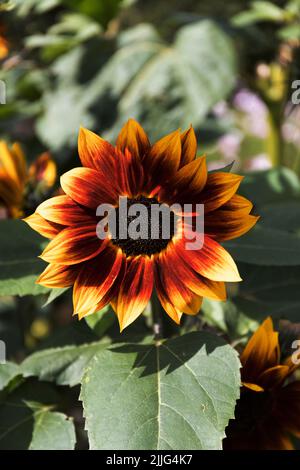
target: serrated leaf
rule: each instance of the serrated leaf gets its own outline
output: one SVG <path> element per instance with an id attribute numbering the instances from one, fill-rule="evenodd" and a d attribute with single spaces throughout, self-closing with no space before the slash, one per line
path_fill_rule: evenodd
<path id="1" fill-rule="evenodd" d="M 131 344 L 115 346 L 97 352 L 91 362 L 82 380 L 81 400 L 83 401 L 86 424 L 91 449 L 124 449 L 128 450 L 153 449 L 221 449 L 225 427 L 233 416 L 236 401 L 239 396 L 240 379 L 239 370 L 240 365 L 236 352 L 220 338 L 211 334 L 195 332 L 156 344 Z"/>
<path id="2" fill-rule="evenodd" d="M 38 276 L 45 267 L 45 263 L 38 258 L 42 250 L 42 245 L 46 240 L 40 236 L 28 227 L 23 221 L 17 220 L 1 220 L 0 225 L 0 295 L 17 295 L 21 296 L 28 295 L 37 295 L 43 293 L 49 292 L 49 289 L 36 285 L 35 282 Z"/>
<path id="3" fill-rule="evenodd" d="M 82 377 L 84 371 L 95 353 L 107 346 L 108 342 L 103 343 L 99 342 L 75 346 L 68 346 L 60 348 L 55 348 L 43 350 L 35 353 L 28 357 L 21 365 L 21 371 L 25 377 L 34 376 L 38 377 L 40 380 L 54 382 L 59 385 L 66 385 L 73 386 L 79 383 Z"/>
<path id="4" fill-rule="evenodd" d="M 232 44 L 228 36 L 212 21 L 204 20 L 179 28 L 172 45 L 166 44 L 159 38 L 155 29 L 148 25 L 140 25 L 120 35 L 119 48 L 93 82 L 88 93 L 105 103 L 109 95 L 108 103 L 111 109 L 112 102 L 116 104 L 117 118 L 111 131 L 107 133 L 110 138 L 115 137 L 124 121 L 130 116 L 139 120 L 150 134 L 152 139 L 160 138 L 164 134 L 177 127 L 187 128 L 192 122 L 195 127 L 199 126 L 204 117 L 216 102 L 225 97 L 234 85 L 235 79 L 235 58 Z M 128 36 L 135 36 L 135 41 L 128 40 Z"/>

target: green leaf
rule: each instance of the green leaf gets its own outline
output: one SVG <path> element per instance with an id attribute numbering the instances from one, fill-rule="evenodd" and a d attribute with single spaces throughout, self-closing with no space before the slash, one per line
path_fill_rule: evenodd
<path id="1" fill-rule="evenodd" d="M 299 321 L 300 303 L 300 266 L 293 266 L 271 267 L 250 265 L 241 263 L 239 269 L 241 276 L 244 280 L 238 287 L 238 295 L 233 299 L 238 308 L 251 317 L 260 320 L 271 314 L 273 317 L 284 318 L 294 321 Z"/>
<path id="2" fill-rule="evenodd" d="M 253 264 L 269 266 L 295 266 L 300 265 L 300 238 L 293 234 L 284 231 L 267 228 L 258 225 L 245 235 L 237 239 L 224 243 L 224 247 L 228 250 L 235 260 Z"/>
<path id="3" fill-rule="evenodd" d="M 233 17 L 233 25 L 241 27 L 245 26 L 261 21 L 268 21 L 279 22 L 284 21 L 285 17 L 285 11 L 273 3 L 266 1 L 254 1 L 251 5 L 251 9 L 247 11 L 239 13 Z"/>
<path id="4" fill-rule="evenodd" d="M 65 293 L 69 288 L 52 288 L 50 292 L 46 302 L 44 303 L 43 307 L 45 307 L 49 305 L 56 299 Z"/>
<path id="5" fill-rule="evenodd" d="M 29 228 L 23 221 L 17 220 L 4 220 L 0 222 L 0 244 L 1 248 L 0 259 L 0 295 L 17 295 L 21 296 L 28 295 L 37 295 L 42 293 L 49 292 L 49 289 L 36 285 L 35 282 L 38 276 L 45 267 L 45 263 L 38 258 L 42 250 L 42 245 L 46 240 Z"/>
<path id="6" fill-rule="evenodd" d="M 119 48 L 96 78 L 87 92 L 94 96 L 93 101 L 100 96 L 105 104 L 109 96 L 108 105 L 116 102 L 117 118 L 114 125 L 107 137 L 115 136 L 123 123 L 130 116 L 140 121 L 153 139 L 160 137 L 174 128 L 187 128 L 192 122 L 195 127 L 199 126 L 212 106 L 227 95 L 235 84 L 235 56 L 231 41 L 223 31 L 212 21 L 204 20 L 178 29 L 173 45 L 164 44 L 158 36 L 156 30 L 149 25 L 140 25 L 120 35 Z"/>
<path id="7" fill-rule="evenodd" d="M 91 449 L 124 449 L 128 450 L 153 449 L 221 449 L 222 442 L 229 419 L 233 417 L 236 400 L 239 396 L 240 379 L 239 374 L 239 362 L 236 351 L 218 337 L 205 333 L 194 332 L 180 337 L 155 344 L 131 344 L 114 346 L 97 352 L 90 363 L 82 380 L 81 400 L 83 401 L 86 424 Z"/>
<path id="8" fill-rule="evenodd" d="M 201 312 L 203 316 L 203 320 L 213 327 L 216 327 L 227 334 L 232 341 L 237 340 L 246 335 L 251 331 L 255 331 L 258 327 L 258 323 L 252 319 L 247 317 L 242 311 L 237 308 L 233 301 L 221 302 L 208 299 L 204 299 L 201 309 Z"/>
<path id="9" fill-rule="evenodd" d="M 293 200 L 295 201 L 283 202 L 279 202 L 275 204 L 267 204 L 259 208 L 259 214 L 261 218 L 260 225 L 278 230 L 299 233 L 300 229 L 300 200 Z"/>
<path id="10" fill-rule="evenodd" d="M 109 305 L 98 312 L 95 313 L 86 317 L 85 318 L 87 324 L 94 332 L 98 337 L 102 337 L 107 331 L 116 321 L 116 316 Z"/>
<path id="11" fill-rule="evenodd" d="M 60 348 L 47 349 L 35 353 L 29 356 L 21 365 L 21 371 L 25 377 L 34 376 L 38 377 L 40 380 L 54 382 L 59 385 L 66 385 L 73 386 L 79 383 L 85 369 L 96 352 L 104 348 L 108 343 L 97 342 L 78 346 L 68 346 Z"/>
<path id="12" fill-rule="evenodd" d="M 56 391 L 47 384 L 28 381 L 14 389 L 12 393 L 1 395 L 0 402 L 0 450 L 25 450 L 29 449 L 32 443 L 35 447 L 45 436 L 44 426 L 40 427 L 38 418 L 45 413 L 50 413 L 56 406 L 59 397 Z M 52 432 L 47 435 L 47 443 L 44 442 L 45 448 L 55 450 L 63 448 L 74 448 L 74 432 L 71 431 L 72 421 L 62 426 L 62 417 L 55 416 L 51 421 L 46 415 L 46 420 L 52 423 Z M 54 432 L 54 422 L 58 423 Z M 42 419 L 42 424 L 46 422 Z"/>
<path id="13" fill-rule="evenodd" d="M 34 411 L 34 425 L 32 439 L 29 450 L 73 450 L 75 446 L 76 440 L 74 425 L 72 421 L 70 420 L 62 413 L 47 411 L 42 408 Z"/>
<path id="14" fill-rule="evenodd" d="M 231 163 L 223 167 L 221 167 L 215 170 L 209 171 L 209 173 L 226 172 L 231 172 L 232 169 L 234 165 L 235 161 L 232 161 Z"/>
<path id="15" fill-rule="evenodd" d="M 248 174 L 242 183 L 240 192 L 253 201 L 258 208 L 266 204 L 293 200 L 296 198 L 300 200 L 300 182 L 298 177 L 295 172 L 283 167 L 279 167 L 263 172 Z"/>
<path id="16" fill-rule="evenodd" d="M 13 379 L 21 373 L 18 365 L 11 362 L 8 362 L 4 364 L 0 364 L 0 391 L 4 389 L 10 382 Z"/>

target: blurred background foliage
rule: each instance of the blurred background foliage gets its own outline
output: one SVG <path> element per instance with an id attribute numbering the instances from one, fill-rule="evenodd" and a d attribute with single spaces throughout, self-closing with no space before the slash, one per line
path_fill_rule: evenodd
<path id="1" fill-rule="evenodd" d="M 233 171 L 247 174 L 240 191 L 252 200 L 261 219 L 256 228 L 247 235 L 225 245 L 237 260 L 244 283 L 228 287 L 230 299 L 226 304 L 206 300 L 196 322 L 187 317 L 181 332 L 202 328 L 212 329 L 236 344 L 243 341 L 267 315 L 300 323 L 300 94 L 294 83 L 300 76 L 300 0 L 256 1 L 243 2 L 239 0 L 199 2 L 192 0 L 11 0 L 0 2 L 0 79 L 6 83 L 7 104 L 0 106 L 0 133 L 2 139 L 21 142 L 30 161 L 45 150 L 50 151 L 58 164 L 59 174 L 79 164 L 77 153 L 78 126 L 82 125 L 113 141 L 123 123 L 131 116 L 139 120 L 154 140 L 178 127 L 185 128 L 192 123 L 198 136 L 200 154 L 206 153 L 210 171 L 233 163 Z M 118 330 L 114 316 L 108 309 L 79 323 L 71 317 L 70 291 L 44 289 L 33 284 L 44 264 L 37 257 L 44 241 L 18 221 L 0 221 L 0 338 L 6 341 L 8 357 L 19 362 L 31 352 L 52 347 L 88 343 L 103 337 L 118 338 Z M 76 404 L 76 388 L 67 391 L 62 387 L 58 409 L 73 415 L 80 437 L 79 446 L 86 447 L 81 413 Z M 147 313 L 123 334 L 123 341 L 133 335 L 144 336 L 149 330 Z M 26 387 L 13 364 L 10 378 L 13 388 Z M 27 374 L 39 376 L 39 368 L 35 363 Z M 71 373 L 71 385 L 79 383 Z M 49 409 L 43 405 L 41 413 L 49 413 Z M 169 323 L 165 326 L 172 333 L 174 327 Z M 17 441 L 13 432 L 8 438 Z M 32 407 L 26 411 L 32 417 Z M 61 385 L 70 384 L 67 378 Z M 62 416 L 54 416 L 59 422 Z"/>

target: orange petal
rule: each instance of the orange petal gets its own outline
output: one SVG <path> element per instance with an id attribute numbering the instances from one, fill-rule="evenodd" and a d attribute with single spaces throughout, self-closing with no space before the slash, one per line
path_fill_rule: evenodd
<path id="1" fill-rule="evenodd" d="M 100 173 L 93 169 L 87 168 L 75 168 L 62 175 L 61 180 L 61 185 L 65 193 L 73 199 L 77 203 L 94 210 L 101 204 L 115 204 L 118 196 L 107 183 L 107 181 L 103 180 Z"/>
<path id="2" fill-rule="evenodd" d="M 124 154 L 119 150 L 116 151 L 116 172 L 118 179 L 118 187 L 121 195 L 125 195 L 132 198 L 141 194 L 144 182 L 144 173 L 142 165 L 139 159 L 136 155 L 132 155 L 126 148 Z"/>
<path id="3" fill-rule="evenodd" d="M 75 281 L 78 274 L 78 270 L 77 266 L 73 267 L 61 265 L 49 264 L 47 267 L 39 277 L 35 283 L 51 288 L 60 288 L 69 287 L 73 285 Z"/>
<path id="4" fill-rule="evenodd" d="M 181 137 L 182 152 L 180 166 L 182 166 L 186 165 L 194 160 L 196 156 L 197 150 L 197 141 L 195 133 L 193 128 L 192 126 L 187 130 L 181 134 L 180 139 Z"/>
<path id="5" fill-rule="evenodd" d="M 24 184 L 25 184 L 26 170 L 25 158 L 23 153 L 19 144 L 14 144 L 11 149 L 8 146 L 5 141 L 0 141 L 0 166 L 10 179 L 14 181 L 14 182 L 20 190 L 23 190 Z"/>
<path id="6" fill-rule="evenodd" d="M 0 168 L 0 199 L 8 209 L 15 208 L 13 207 L 19 208 L 22 204 L 23 197 L 22 192 L 16 182 L 9 177 L 5 174 L 3 169 Z"/>
<path id="7" fill-rule="evenodd" d="M 103 175 L 105 175 L 106 183 L 115 184 L 116 175 L 114 170 L 115 150 L 112 145 L 93 132 L 81 127 L 79 132 L 78 141 L 78 149 L 81 162 L 83 166 L 89 168 L 97 170 Z"/>
<path id="8" fill-rule="evenodd" d="M 215 239 L 221 241 L 230 240 L 241 236 L 247 232 L 256 224 L 260 217 L 251 215 L 247 215 L 243 216 L 238 212 L 232 212 L 225 210 L 220 209 L 209 213 L 205 216 L 205 230 L 206 234 Z"/>
<path id="9" fill-rule="evenodd" d="M 198 250 L 187 250 L 186 247 L 187 239 L 176 240 L 176 249 L 181 258 L 185 260 L 196 272 L 213 281 L 230 282 L 237 282 L 241 281 L 236 264 L 228 252 L 219 244 L 204 234 L 204 243 L 202 248 Z"/>
<path id="10" fill-rule="evenodd" d="M 9 52 L 9 44 L 7 40 L 2 36 L 0 36 L 0 60 L 2 60 L 6 58 Z"/>
<path id="11" fill-rule="evenodd" d="M 121 266 L 124 261 L 124 256 L 121 250 L 116 250 L 113 248 L 108 247 L 98 256 L 84 265 L 81 270 L 74 285 L 73 296 L 74 312 L 79 315 L 82 312 L 88 311 L 90 308 L 99 303 L 112 286 L 118 276 Z"/>
<path id="12" fill-rule="evenodd" d="M 242 176 L 236 175 L 229 173 L 221 172 L 216 173 L 208 174 L 207 181 L 206 185 L 204 189 L 199 195 L 198 202 L 204 204 L 204 209 L 206 213 L 215 210 L 224 204 L 231 199 L 236 192 L 243 178 Z"/>
<path id="13" fill-rule="evenodd" d="M 207 176 L 206 157 L 200 157 L 195 160 L 189 163 L 180 169 L 169 182 L 167 191 L 170 191 L 169 187 L 174 188 L 176 192 L 176 197 L 179 201 L 180 199 L 187 200 L 194 194 L 200 193 L 205 186 L 207 180 Z"/>
<path id="14" fill-rule="evenodd" d="M 253 207 L 253 205 L 251 201 L 250 201 L 246 198 L 238 194 L 234 194 L 231 199 L 230 199 L 219 209 L 228 211 L 233 212 L 242 216 L 247 215 L 249 215 Z"/>
<path id="15" fill-rule="evenodd" d="M 242 371 L 242 377 L 243 381 L 256 383 L 259 376 L 263 371 L 271 367 L 273 367 L 279 364 L 280 350 L 279 352 L 278 332 L 274 332 L 272 319 L 269 316 L 254 333 L 248 342 L 240 358 L 243 366 Z"/>
<path id="16" fill-rule="evenodd" d="M 200 296 L 215 300 L 226 300 L 226 291 L 224 282 L 220 282 L 212 281 L 200 275 L 192 269 L 192 267 L 186 263 L 184 259 L 179 256 L 176 250 L 176 244 L 170 242 L 164 254 L 165 266 L 171 272 L 175 273 L 180 283 L 185 285 L 190 290 Z"/>
<path id="17" fill-rule="evenodd" d="M 173 305 L 180 311 L 184 313 L 192 315 L 196 315 L 200 310 L 202 298 L 194 293 L 187 287 L 179 276 L 176 269 L 172 269 L 169 262 L 171 258 L 170 256 L 167 256 L 165 252 L 161 252 L 159 256 L 157 262 L 159 266 L 160 277 L 163 284 L 166 292 Z"/>
<path id="18" fill-rule="evenodd" d="M 155 263 L 155 280 L 156 292 L 159 300 L 163 307 L 166 312 L 175 323 L 179 324 L 182 316 L 182 312 L 173 304 L 165 289 L 164 284 L 160 276 L 160 267 L 158 263 Z"/>
<path id="19" fill-rule="evenodd" d="M 92 216 L 88 213 L 86 209 L 80 206 L 73 201 L 69 196 L 65 195 L 61 195 L 49 199 L 40 204 L 36 210 L 36 212 L 49 221 L 50 221 L 67 226 L 76 225 L 86 223 L 84 224 L 88 225 L 92 223 Z M 96 225 L 96 218 L 93 219 Z"/>
<path id="20" fill-rule="evenodd" d="M 49 153 L 45 152 L 30 166 L 29 171 L 29 178 L 37 184 L 40 183 L 44 185 L 49 188 L 53 186 L 55 182 L 57 174 L 56 164 Z"/>
<path id="21" fill-rule="evenodd" d="M 87 226 L 83 225 L 75 228 L 69 227 L 61 231 L 48 245 L 40 257 L 44 260 L 50 263 L 69 265 L 77 264 L 95 257 L 98 254 L 104 249 L 107 244 L 108 240 L 101 240 L 97 238 L 96 231 L 96 226 L 94 225 Z"/>
<path id="22" fill-rule="evenodd" d="M 243 380 L 242 385 L 245 387 L 253 391 L 258 392 L 264 392 L 264 388 L 259 385 L 258 384 L 245 382 Z"/>
<path id="23" fill-rule="evenodd" d="M 144 158 L 143 163 L 146 172 L 151 177 L 154 184 L 157 185 L 162 181 L 164 182 L 177 172 L 180 164 L 181 154 L 181 145 L 180 132 L 176 131 L 166 136 L 154 144 Z"/>
<path id="24" fill-rule="evenodd" d="M 116 311 L 120 326 L 121 331 L 133 322 L 144 310 L 151 296 L 153 288 L 153 261 L 147 256 L 140 256 L 128 260 L 127 270 L 123 280 L 117 300 Z"/>
<path id="25" fill-rule="evenodd" d="M 289 367 L 285 365 L 276 365 L 263 371 L 258 378 L 258 382 L 262 385 L 265 390 L 271 389 L 278 386 L 283 384 L 289 373 Z"/>
<path id="26" fill-rule="evenodd" d="M 149 151 L 150 147 L 150 143 L 148 139 L 147 135 L 142 127 L 138 122 L 133 119 L 129 119 L 122 129 L 118 137 L 117 142 L 117 146 L 124 154 L 126 149 L 135 157 L 142 159 L 147 152 Z"/>
<path id="27" fill-rule="evenodd" d="M 37 213 L 35 211 L 35 213 L 28 217 L 24 219 L 23 219 L 31 228 L 39 233 L 43 236 L 47 238 L 52 239 L 62 231 L 64 227 L 60 225 L 46 220 Z"/>

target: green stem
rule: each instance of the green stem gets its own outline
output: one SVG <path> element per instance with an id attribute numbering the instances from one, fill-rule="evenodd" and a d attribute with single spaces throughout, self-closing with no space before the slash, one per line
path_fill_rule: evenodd
<path id="1" fill-rule="evenodd" d="M 151 299 L 151 308 L 153 323 L 153 329 L 155 340 L 159 340 L 163 338 L 163 329 L 162 316 L 164 312 L 157 296 L 156 292 L 153 292 Z"/>

